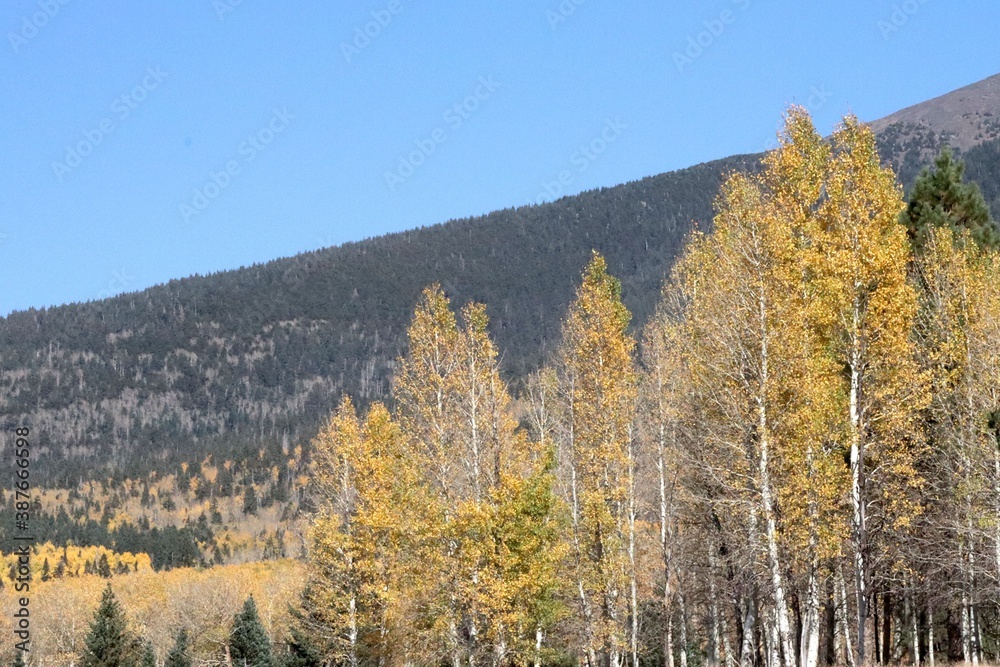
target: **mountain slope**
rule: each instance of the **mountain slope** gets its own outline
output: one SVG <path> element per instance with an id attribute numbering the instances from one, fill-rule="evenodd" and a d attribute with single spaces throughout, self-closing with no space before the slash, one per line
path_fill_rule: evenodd
<path id="1" fill-rule="evenodd" d="M 1000 138 L 1000 73 L 956 90 L 923 103 L 906 108 L 871 123 L 876 133 L 882 133 L 891 126 L 901 124 L 908 126 L 920 126 L 944 135 L 946 141 L 954 147 L 965 151 L 984 142 Z"/>
<path id="2" fill-rule="evenodd" d="M 34 427 L 39 460 L 32 472 L 43 480 L 65 484 L 96 474 L 139 475 L 210 455 L 244 461 L 271 460 L 262 453 L 286 450 L 288 441 L 306 443 L 344 390 L 364 401 L 387 398 L 394 360 L 403 350 L 408 319 L 421 288 L 437 280 L 457 302 L 485 301 L 508 378 L 515 380 L 540 364 L 558 339 L 561 318 L 591 248 L 606 254 L 611 270 L 622 280 L 625 299 L 637 328 L 645 322 L 658 298 L 659 288 L 693 221 L 710 222 L 711 204 L 724 176 L 734 170 L 755 168 L 760 155 L 732 157 L 614 187 L 586 192 L 548 204 L 512 209 L 308 253 L 234 271 L 186 279 L 102 301 L 14 313 L 0 320 L 0 414 L 7 428 L 26 422 Z M 881 152 L 908 183 L 953 131 L 933 124 L 949 115 L 934 108 L 944 96 L 889 124 L 878 122 Z M 969 176 L 980 181 L 997 215 L 1000 211 L 1000 141 L 966 145 Z M 995 99 L 979 115 L 1000 111 Z"/>

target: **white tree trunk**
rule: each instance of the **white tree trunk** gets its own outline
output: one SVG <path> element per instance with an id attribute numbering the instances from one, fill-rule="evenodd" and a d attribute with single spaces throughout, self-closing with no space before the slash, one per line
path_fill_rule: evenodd
<path id="1" fill-rule="evenodd" d="M 857 367 L 858 355 L 852 354 L 850 398 L 850 421 L 851 429 L 850 466 L 852 474 L 852 486 L 851 490 L 853 547 L 854 555 L 857 633 L 856 665 L 866 665 L 866 642 L 867 592 L 866 588 L 867 564 L 865 560 L 864 547 L 866 539 L 865 514 L 865 507 L 863 495 L 863 477 L 864 455 L 860 419 L 859 393 L 860 389 L 860 375 Z M 857 319 L 857 308 L 854 317 Z"/>
<path id="2" fill-rule="evenodd" d="M 632 426 L 630 425 L 628 431 L 628 546 L 630 598 L 630 648 L 632 667 L 639 667 L 638 656 L 638 604 L 636 554 L 636 537 L 635 526 L 637 510 L 635 480 L 635 459 Z"/>
<path id="3" fill-rule="evenodd" d="M 744 599 L 743 622 L 743 639 L 740 651 L 740 667 L 753 667 L 755 659 L 754 634 L 754 627 L 756 624 L 756 618 L 755 601 L 746 595 Z"/>
<path id="4" fill-rule="evenodd" d="M 756 399 L 758 415 L 757 433 L 759 450 L 758 455 L 758 468 L 761 502 L 766 528 L 767 549 L 778 634 L 780 643 L 780 653 L 784 667 L 794 667 L 791 634 L 783 577 L 778 548 L 775 504 L 770 475 L 769 453 L 771 425 L 768 418 L 767 394 L 769 387 L 769 356 L 766 302 L 763 288 L 761 288 L 758 304 L 758 314 L 761 332 L 759 393 Z"/>
<path id="5" fill-rule="evenodd" d="M 765 523 L 768 558 L 774 603 L 774 613 L 778 644 L 774 647 L 782 657 L 780 664 L 790 667 L 794 664 L 794 656 L 792 651 L 791 630 L 777 540 L 777 528 L 773 498 L 770 480 L 768 458 L 768 443 L 766 437 L 761 441 L 759 470 L 760 478 L 762 507 Z"/>
<path id="6" fill-rule="evenodd" d="M 688 660 L 687 649 L 688 645 L 687 628 L 687 619 L 685 597 L 682 592 L 679 591 L 678 599 L 679 603 L 680 619 L 680 642 L 679 659 L 680 667 L 688 667 Z"/>
<path id="7" fill-rule="evenodd" d="M 846 663 L 849 667 L 855 667 L 855 652 L 851 640 L 848 599 L 845 580 L 843 574 L 842 567 L 838 567 L 835 573 L 836 620 L 843 638 L 843 650 Z"/>
<path id="8" fill-rule="evenodd" d="M 659 450 L 657 460 L 657 468 L 659 479 L 659 498 L 660 542 L 664 581 L 663 606 L 663 614 L 666 621 L 666 636 L 664 642 L 664 653 L 666 667 L 674 667 L 673 648 L 672 590 L 671 575 L 672 546 L 667 486 L 665 453 L 666 449 L 666 434 L 662 406 L 660 410 L 659 435 Z M 658 390 L 658 395 L 662 396 L 662 383 Z M 997 552 L 1000 553 L 1000 545 Z"/>
<path id="9" fill-rule="evenodd" d="M 969 606 L 967 593 L 963 590 L 962 597 L 961 628 L 962 638 L 963 661 L 967 663 L 972 662 L 972 653 L 970 639 L 971 634 L 970 629 Z"/>
<path id="10" fill-rule="evenodd" d="M 665 667 L 675 667 L 673 637 L 673 619 L 668 615 L 666 625 L 666 638 L 664 648 L 664 663 Z"/>
<path id="11" fill-rule="evenodd" d="M 777 621 L 777 615 L 775 609 L 772 607 L 768 624 L 768 632 L 767 636 L 769 640 L 767 644 L 768 667 L 781 667 L 780 644 L 780 639 Z"/>
<path id="12" fill-rule="evenodd" d="M 358 667 L 357 643 L 358 639 L 358 631 L 356 607 L 356 597 L 352 595 L 349 601 L 349 626 L 348 630 L 349 636 L 349 650 L 348 659 L 351 667 Z"/>
<path id="13" fill-rule="evenodd" d="M 817 555 L 818 549 L 818 537 L 817 533 L 818 511 L 817 504 L 809 489 L 810 499 L 808 505 L 809 537 L 807 560 L 808 570 L 804 612 L 803 617 L 801 642 L 802 650 L 801 667 L 817 667 L 819 656 L 820 626 L 820 608 L 818 572 L 819 564 Z M 806 459 L 811 481 L 814 471 L 814 456 L 811 442 L 807 449 Z"/>
<path id="14" fill-rule="evenodd" d="M 806 607 L 803 620 L 802 655 L 802 667 L 817 667 L 819 655 L 820 631 L 819 606 L 819 588 L 817 572 L 818 566 L 812 557 L 809 566 L 805 607 Z"/>

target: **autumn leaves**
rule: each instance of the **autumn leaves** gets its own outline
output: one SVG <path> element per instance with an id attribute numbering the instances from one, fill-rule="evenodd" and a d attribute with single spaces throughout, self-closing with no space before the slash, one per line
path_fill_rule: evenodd
<path id="1" fill-rule="evenodd" d="M 925 396 L 912 334 L 917 295 L 908 280 L 908 246 L 904 230 L 896 221 L 903 204 L 892 174 L 880 166 L 870 131 L 850 118 L 828 144 L 816 133 L 804 111 L 791 110 L 780 148 L 767 156 L 761 176 L 735 175 L 722 187 L 713 233 L 694 237 L 666 289 L 668 302 L 683 304 L 682 312 L 659 316 L 664 325 L 678 328 L 676 370 L 692 390 L 684 393 L 680 429 L 698 448 L 696 456 L 687 456 L 692 472 L 685 486 L 702 513 L 719 517 L 704 530 L 733 563 L 751 566 L 744 587 L 761 589 L 761 599 L 739 599 L 745 618 L 753 607 L 765 606 L 769 638 L 764 649 L 774 664 L 814 666 L 818 663 L 820 598 L 832 564 L 842 552 L 851 554 L 855 579 L 858 663 L 864 662 L 866 604 L 871 579 L 869 522 L 876 521 L 890 533 L 911 514 L 913 463 L 919 441 L 916 418 Z M 791 616 L 793 596 L 800 629 L 794 637 Z M 744 646 L 741 662 L 751 660 L 756 647 Z"/>
<path id="2" fill-rule="evenodd" d="M 660 305 L 636 344 L 618 282 L 595 252 L 564 322 L 562 343 L 549 365 L 525 381 L 516 401 L 502 380 L 483 305 L 468 304 L 457 318 L 439 287 L 426 289 L 417 307 L 395 381 L 392 410 L 375 403 L 362 418 L 346 398 L 316 442 L 320 507 L 311 536 L 310 622 L 325 633 L 325 651 L 348 664 L 539 664 L 562 655 L 609 667 L 655 659 L 671 666 L 697 650 L 709 664 L 815 667 L 821 659 L 861 665 L 872 659 L 871 600 L 883 600 L 885 614 L 911 634 L 912 658 L 920 655 L 919 632 L 935 633 L 932 605 L 960 605 L 967 620 L 977 613 L 975 556 L 1000 539 L 1000 467 L 995 426 L 1000 399 L 1000 304 L 995 294 L 1000 262 L 964 233 L 932 228 L 923 251 L 915 255 L 898 217 L 904 206 L 893 173 L 880 165 L 871 130 L 849 117 L 829 141 L 819 136 L 805 111 L 792 108 L 778 149 L 766 156 L 759 174 L 734 174 L 722 185 L 712 231 L 693 233 L 665 285 Z M 961 575 L 955 594 L 939 592 L 942 561 Z M 916 546 L 932 534 L 948 545 L 929 550 Z M 977 625 L 967 621 L 967 642 L 972 648 Z M 902 655 L 906 634 L 898 631 L 895 650 Z"/>
<path id="3" fill-rule="evenodd" d="M 485 309 L 476 303 L 463 308 L 460 325 L 440 288 L 425 289 L 409 332 L 409 353 L 401 362 L 394 389 L 396 416 L 376 402 L 361 420 L 347 399 L 317 439 L 318 483 L 324 498 L 311 535 L 313 578 L 308 596 L 316 611 L 314 623 L 334 630 L 326 649 L 350 665 L 373 659 L 401 662 L 521 662 L 541 651 L 537 637 L 552 623 L 555 564 L 559 557 L 551 482 L 551 457 L 542 442 L 531 442 L 517 426 L 507 389 L 498 376 L 497 352 L 487 334 Z"/>

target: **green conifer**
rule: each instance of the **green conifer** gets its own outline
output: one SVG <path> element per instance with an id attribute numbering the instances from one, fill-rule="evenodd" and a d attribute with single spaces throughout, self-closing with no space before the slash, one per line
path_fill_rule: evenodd
<path id="1" fill-rule="evenodd" d="M 186 629 L 181 629 L 175 638 L 174 644 L 167 656 L 164 667 L 191 667 L 192 661 L 189 652 L 189 641 Z"/>
<path id="2" fill-rule="evenodd" d="M 272 658 L 270 641 L 260 619 L 252 595 L 245 603 L 243 609 L 235 616 L 229 642 L 230 657 L 233 667 L 272 667 Z"/>
<path id="3" fill-rule="evenodd" d="M 156 661 L 155 652 L 152 645 L 149 641 L 143 641 L 141 649 L 141 661 L 140 663 L 141 667 L 156 667 Z"/>
<path id="4" fill-rule="evenodd" d="M 128 629 L 125 615 L 109 584 L 105 589 L 99 607 L 95 613 L 80 661 L 81 667 L 135 667 L 141 662 L 142 644 Z"/>
<path id="5" fill-rule="evenodd" d="M 964 182 L 964 163 L 954 157 L 950 148 L 946 146 L 936 159 L 933 170 L 925 168 L 917 178 L 906 209 L 901 214 L 900 221 L 907 229 L 913 247 L 918 252 L 924 247 L 929 227 L 949 227 L 954 233 L 968 228 L 974 241 L 982 248 L 1000 248 L 1000 233 L 977 184 Z"/>

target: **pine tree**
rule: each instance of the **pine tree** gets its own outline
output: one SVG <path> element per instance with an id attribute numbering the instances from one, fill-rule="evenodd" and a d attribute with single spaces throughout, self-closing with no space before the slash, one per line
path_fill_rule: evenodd
<path id="1" fill-rule="evenodd" d="M 290 630 L 290 637 L 288 641 L 288 652 L 281 661 L 282 667 L 322 667 L 323 659 L 320 649 L 313 641 L 308 632 L 294 625 Z M 182 667 L 190 667 L 189 664 Z"/>
<path id="2" fill-rule="evenodd" d="M 164 667 L 191 667 L 192 661 L 189 652 L 189 641 L 186 628 L 182 628 L 177 634 L 173 645 L 166 658 Z"/>
<path id="3" fill-rule="evenodd" d="M 928 230 L 933 227 L 946 227 L 956 234 L 967 229 L 973 241 L 982 248 L 1000 248 L 1000 230 L 991 218 L 989 209 L 977 184 L 964 182 L 965 164 L 960 160 L 955 159 L 950 148 L 946 146 L 936 159 L 933 170 L 925 168 L 917 178 L 906 209 L 900 216 L 901 223 L 906 227 L 914 250 L 922 251 L 927 241 Z"/>
<path id="4" fill-rule="evenodd" d="M 85 643 L 85 648 L 80 659 L 81 667 L 134 667 L 140 663 L 141 644 L 137 637 L 128 629 L 125 614 L 109 583 L 105 589 Z"/>
<path id="5" fill-rule="evenodd" d="M 243 513 L 250 515 L 256 514 L 259 508 L 258 500 L 253 486 L 248 484 L 245 489 L 243 497 Z"/>
<path id="6" fill-rule="evenodd" d="M 246 601 L 241 611 L 235 616 L 229 639 L 229 656 L 233 667 L 272 667 L 272 657 L 270 640 L 260 620 L 255 602 L 251 596 Z"/>
<path id="7" fill-rule="evenodd" d="M 155 652 L 151 643 L 148 640 L 141 643 L 141 654 L 140 667 L 156 667 L 156 659 Z"/>
<path id="8" fill-rule="evenodd" d="M 112 574 L 108 558 L 107 553 L 101 553 L 101 554 L 97 561 L 96 568 L 96 573 L 103 578 L 111 578 Z"/>

